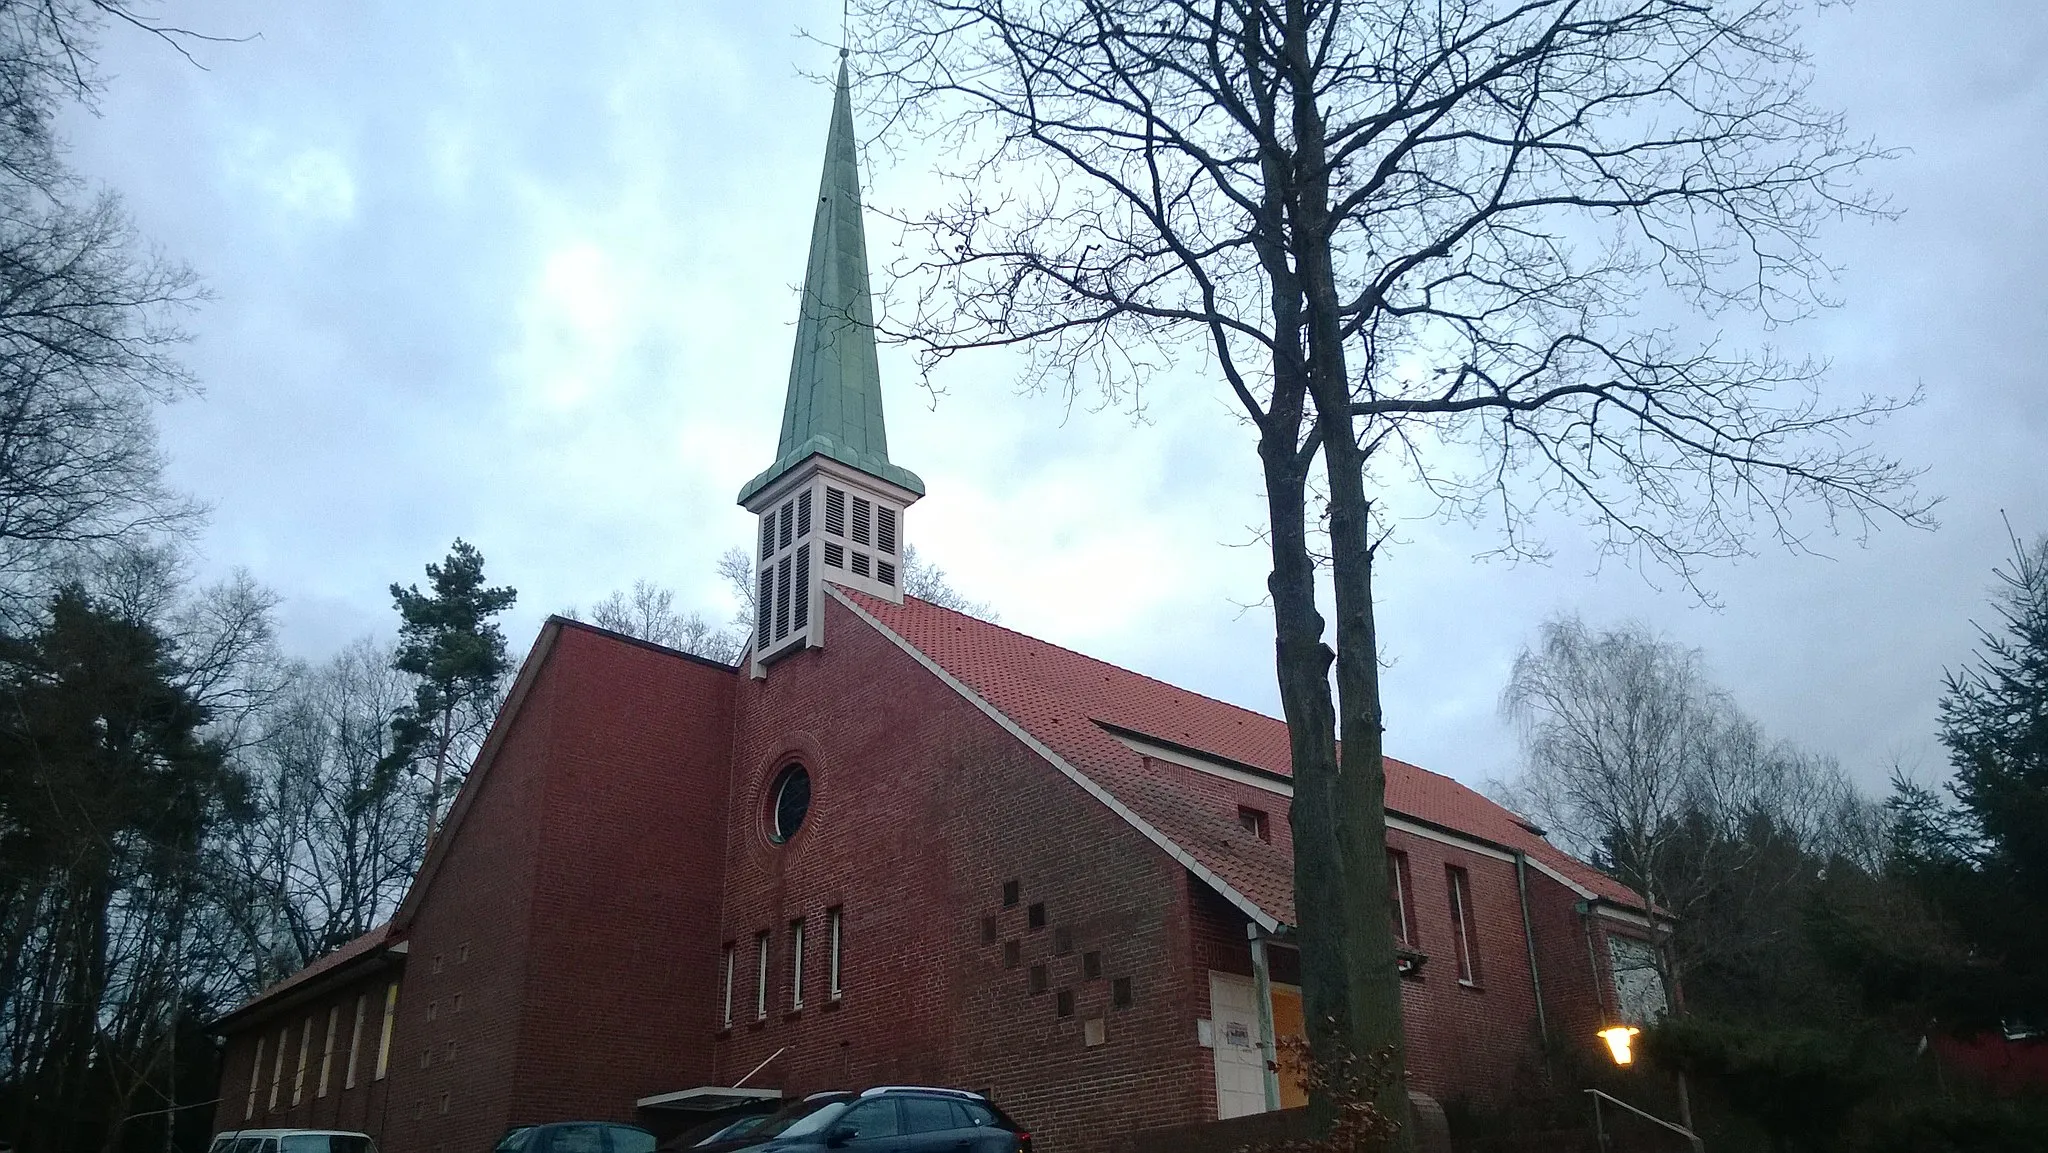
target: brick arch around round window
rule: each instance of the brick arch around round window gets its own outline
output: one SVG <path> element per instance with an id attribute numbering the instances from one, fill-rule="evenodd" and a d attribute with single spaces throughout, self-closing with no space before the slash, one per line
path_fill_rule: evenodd
<path id="1" fill-rule="evenodd" d="M 809 732 L 800 731 L 783 735 L 774 753 L 757 759 L 749 770 L 737 815 L 746 824 L 744 841 L 755 864 L 771 874 L 780 872 L 802 858 L 822 825 L 830 825 L 831 767 L 820 742 Z M 810 795 L 808 811 L 793 836 L 779 843 L 773 837 L 777 785 L 792 764 L 801 764 L 808 776 Z"/>

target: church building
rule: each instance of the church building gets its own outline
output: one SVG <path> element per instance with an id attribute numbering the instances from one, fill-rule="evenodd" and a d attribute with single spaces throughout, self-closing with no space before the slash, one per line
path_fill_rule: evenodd
<path id="1" fill-rule="evenodd" d="M 835 94 L 785 408 L 773 462 L 738 493 L 759 524 L 757 626 L 751 652 L 734 668 L 559 617 L 546 622 L 405 900 L 390 921 L 240 1005 L 217 1024 L 226 1041 L 216 1128 L 313 1127 L 368 1131 L 387 1153 L 483 1153 L 512 1125 L 568 1119 L 627 1120 L 666 1134 L 732 1109 L 883 1083 L 945 1084 L 987 1092 L 1030 1131 L 1040 1153 L 1092 1150 L 1128 1132 L 1285 1108 L 1301 1101 L 1275 1041 L 1302 1029 L 1294 928 L 1316 911 L 1297 908 L 1292 883 L 1289 752 L 1284 723 L 904 594 L 903 555 L 924 481 L 889 457 L 872 323 L 855 139 L 844 64 Z M 1389 758 L 1387 863 L 1402 972 L 1410 1088 L 1437 1101 L 1501 1099 L 1527 1080 L 1545 1045 L 1587 1045 L 1601 1026 L 1642 1012 L 1647 920 L 1625 886 L 1554 847 L 1536 827 L 1451 779 Z"/>

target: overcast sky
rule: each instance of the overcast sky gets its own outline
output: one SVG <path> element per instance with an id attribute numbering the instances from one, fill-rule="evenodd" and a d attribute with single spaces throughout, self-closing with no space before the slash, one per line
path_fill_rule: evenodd
<path id="1" fill-rule="evenodd" d="M 111 33 L 101 52 L 113 83 L 94 116 L 71 119 L 76 165 L 122 194 L 147 238 L 200 271 L 214 297 L 190 318 L 190 362 L 206 392 L 163 415 L 176 481 L 215 508 L 202 549 L 212 571 L 244 567 L 283 594 L 286 645 L 309 659 L 395 625 L 387 590 L 465 536 L 521 595 L 507 632 L 522 653 L 546 614 L 650 577 L 717 617 L 732 607 L 712 564 L 750 534 L 734 492 L 772 458 L 830 94 L 805 76 L 831 60 L 795 32 L 837 25 L 832 2 L 300 0 L 189 5 L 189 23 L 247 42 L 195 47 L 198 68 L 142 35 Z M 1574 610 L 1598 625 L 1635 617 L 1704 652 L 1716 675 L 1775 733 L 1837 756 L 1874 789 L 1897 763 L 1930 777 L 1945 768 L 1933 732 L 1941 671 L 1966 659 L 1994 566 L 2008 553 L 2001 511 L 2028 537 L 2048 530 L 2048 397 L 2039 372 L 2048 348 L 2048 245 L 2039 192 L 2048 157 L 2048 10 L 2039 0 L 1867 0 L 1825 12 L 1809 29 L 1821 100 L 1847 110 L 1853 128 L 1909 152 L 1873 173 L 1904 218 L 1837 228 L 1825 249 L 1844 269 L 1839 308 L 1785 335 L 1788 346 L 1832 357 L 1837 382 L 1882 393 L 1926 386 L 1927 402 L 1877 434 L 1945 499 L 1938 532 L 1888 528 L 1867 543 L 1820 540 L 1821 556 L 1774 553 L 1706 570 L 1720 607 L 1613 565 L 1596 572 L 1577 532 L 1559 527 L 1549 566 L 1475 561 L 1492 540 L 1456 526 L 1408 522 L 1380 567 L 1389 752 L 1476 784 L 1511 773 L 1516 752 L 1495 703 L 1512 658 L 1547 614 Z M 1251 444 L 1222 391 L 1193 386 L 1155 399 L 1146 422 L 1022 394 L 1000 373 L 952 375 L 936 404 L 916 389 L 903 358 L 883 352 L 892 456 L 928 482 L 906 537 L 1013 627 L 1237 703 L 1275 713 L 1269 614 L 1239 607 L 1263 596 L 1263 553 L 1249 542 L 1263 509 Z M 908 204 L 919 173 L 876 165 L 871 201 Z M 869 224 L 878 267 L 891 233 Z"/>

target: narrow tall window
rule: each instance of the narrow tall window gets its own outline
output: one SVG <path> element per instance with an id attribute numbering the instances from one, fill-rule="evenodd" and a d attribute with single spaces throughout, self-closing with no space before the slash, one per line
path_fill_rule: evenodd
<path id="1" fill-rule="evenodd" d="M 807 542 L 793 553 L 795 559 L 793 603 L 793 627 L 800 632 L 807 627 L 809 606 L 810 546 Z"/>
<path id="2" fill-rule="evenodd" d="M 351 1034 L 344 1079 L 344 1090 L 352 1089 L 356 1087 L 360 1052 L 367 1007 L 367 993 L 358 995 L 354 1018 L 354 1024 Z"/>
<path id="3" fill-rule="evenodd" d="M 723 971 L 722 1022 L 725 1027 L 730 1027 L 733 1019 L 733 1000 L 736 960 L 736 945 L 728 941 L 723 947 Z"/>
<path id="4" fill-rule="evenodd" d="M 262 1077 L 265 1039 L 259 1035 L 251 1070 L 249 1087 L 245 1109 L 245 1120 L 253 1119 L 259 1087 Z"/>
<path id="5" fill-rule="evenodd" d="M 1398 944 L 1412 949 L 1417 941 L 1407 854 L 1396 850 L 1387 850 L 1387 881 L 1393 933 Z"/>
<path id="6" fill-rule="evenodd" d="M 778 641 L 788 636 L 790 623 L 792 562 L 790 557 L 784 556 L 777 565 L 778 588 L 775 609 L 775 636 Z"/>
<path id="7" fill-rule="evenodd" d="M 394 982 L 387 986 L 374 1079 L 383 1080 L 388 1072 L 390 1051 L 394 1027 L 398 993 L 398 983 Z"/>
<path id="8" fill-rule="evenodd" d="M 289 1036 L 288 1026 L 280 1031 L 280 1035 L 273 1061 L 267 1106 L 270 1111 L 276 1111 L 279 1106 L 283 1067 Z"/>
<path id="9" fill-rule="evenodd" d="M 893 554 L 897 551 L 896 541 L 897 533 L 897 514 L 895 509 L 885 506 L 876 506 L 876 549 L 882 553 Z"/>
<path id="10" fill-rule="evenodd" d="M 773 640 L 772 629 L 772 606 L 774 601 L 775 571 L 772 563 L 764 551 L 759 576 L 759 592 L 757 600 L 757 642 L 764 646 Z"/>
<path id="11" fill-rule="evenodd" d="M 331 1087 L 331 1076 L 340 1017 L 340 1004 L 331 1007 L 326 1031 L 317 1090 L 317 1095 L 324 1098 L 328 1095 Z"/>
<path id="12" fill-rule="evenodd" d="M 845 493 L 841 490 L 827 487 L 825 498 L 825 527 L 827 532 L 833 535 L 844 536 L 846 532 L 846 510 Z"/>
<path id="13" fill-rule="evenodd" d="M 757 935 L 756 1011 L 757 1020 L 763 1020 L 767 1018 L 770 934 L 764 931 Z"/>
<path id="14" fill-rule="evenodd" d="M 761 528 L 761 559 L 764 564 L 775 550 L 775 539 L 776 517 L 772 511 L 762 517 Z"/>
<path id="15" fill-rule="evenodd" d="M 857 496 L 853 498 L 852 539 L 856 544 L 867 545 L 871 543 L 871 523 L 872 504 L 867 500 Z"/>
<path id="16" fill-rule="evenodd" d="M 805 929 L 804 919 L 798 918 L 789 923 L 790 953 L 789 968 L 791 1003 L 792 1010 L 801 1010 L 804 1004 L 803 995 Z"/>
<path id="17" fill-rule="evenodd" d="M 1469 883 L 1466 870 L 1455 866 L 1447 866 L 1447 876 L 1459 982 L 1468 985 L 1477 985 L 1479 978 L 1474 928 L 1470 904 Z"/>
<path id="18" fill-rule="evenodd" d="M 291 1103 L 295 1108 L 303 1102 L 305 1085 L 310 1053 L 310 1038 L 315 1018 L 309 1016 L 302 1025 L 298 1058 L 295 1071 Z"/>
<path id="19" fill-rule="evenodd" d="M 812 507 L 812 493 L 807 490 L 799 495 L 797 503 L 797 521 L 796 535 L 799 540 L 811 532 Z"/>
<path id="20" fill-rule="evenodd" d="M 843 910 L 840 906 L 827 909 L 828 951 L 828 998 L 835 1001 L 842 996 L 843 919 Z"/>

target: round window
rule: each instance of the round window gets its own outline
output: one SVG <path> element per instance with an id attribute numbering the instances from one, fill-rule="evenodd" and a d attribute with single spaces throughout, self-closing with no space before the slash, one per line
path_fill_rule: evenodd
<path id="1" fill-rule="evenodd" d="M 773 806 L 771 814 L 771 839 L 778 844 L 786 842 L 798 831 L 808 812 L 811 790 L 808 772 L 799 764 L 792 764 L 783 770 L 777 779 L 773 792 Z"/>

